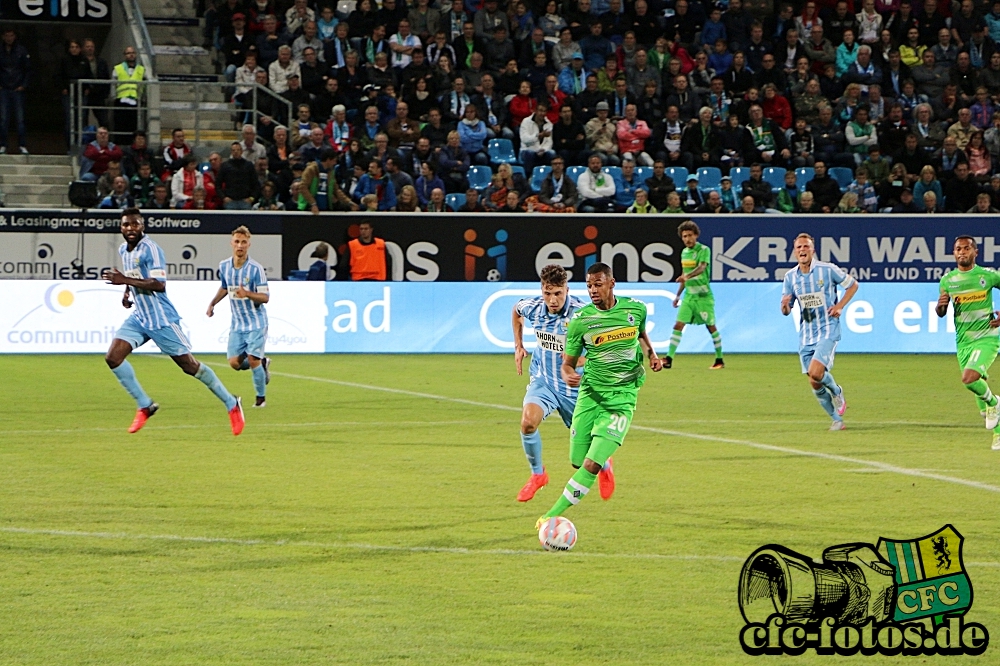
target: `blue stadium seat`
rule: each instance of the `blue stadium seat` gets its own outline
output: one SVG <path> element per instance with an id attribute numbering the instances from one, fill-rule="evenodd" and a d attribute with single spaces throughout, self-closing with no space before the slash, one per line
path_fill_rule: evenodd
<path id="1" fill-rule="evenodd" d="M 800 167 L 795 170 L 798 188 L 802 191 L 804 191 L 807 183 L 813 179 L 814 175 L 814 169 L 811 167 Z"/>
<path id="2" fill-rule="evenodd" d="M 620 167 L 616 166 L 605 166 L 602 170 L 613 178 L 618 185 L 622 180 L 622 171 Z"/>
<path id="3" fill-rule="evenodd" d="M 481 191 L 486 189 L 490 184 L 492 177 L 492 169 L 488 166 L 480 166 L 471 166 L 468 175 L 469 186 L 474 189 Z"/>
<path id="4" fill-rule="evenodd" d="M 646 179 L 653 177 L 653 171 L 652 167 L 640 166 L 635 166 L 635 176 L 639 183 L 644 183 Z"/>
<path id="5" fill-rule="evenodd" d="M 517 157 L 514 151 L 512 142 L 507 139 L 491 139 L 488 143 L 488 154 L 492 164 L 508 163 L 513 164 L 517 163 Z"/>
<path id="6" fill-rule="evenodd" d="M 665 175 L 671 178 L 679 191 L 686 188 L 686 182 L 690 172 L 684 167 L 666 167 L 665 171 Z"/>
<path id="7" fill-rule="evenodd" d="M 520 174 L 523 178 L 526 174 L 524 167 L 520 165 L 516 165 L 512 164 L 511 166 L 512 174 Z"/>
<path id="8" fill-rule="evenodd" d="M 732 183 L 732 188 L 739 193 L 742 183 L 749 179 L 749 167 L 733 167 L 730 171 L 730 176 Z"/>
<path id="9" fill-rule="evenodd" d="M 538 193 L 544 180 L 551 172 L 551 166 L 536 166 L 533 170 L 532 177 L 530 183 L 530 187 L 533 192 Z"/>
<path id="10" fill-rule="evenodd" d="M 575 184 L 577 182 L 581 174 L 589 168 L 585 166 L 576 165 L 578 166 L 571 166 L 567 168 L 567 172 Z"/>
<path id="11" fill-rule="evenodd" d="M 828 171 L 830 177 L 837 181 L 841 189 L 844 189 L 853 182 L 854 176 L 851 169 L 844 167 L 831 167 Z"/>
<path id="12" fill-rule="evenodd" d="M 289 272 L 285 280 L 294 281 L 306 281 L 307 279 L 308 271 L 300 270 L 293 270 Z"/>
<path id="13" fill-rule="evenodd" d="M 715 167 L 702 167 L 697 170 L 697 174 L 699 179 L 699 188 L 703 191 L 720 190 L 721 170 Z"/>
<path id="14" fill-rule="evenodd" d="M 467 202 L 465 194 L 459 193 L 453 193 L 445 196 L 446 205 L 456 211 Z"/>
<path id="15" fill-rule="evenodd" d="M 771 185 L 774 192 L 776 192 L 784 187 L 784 180 L 786 173 L 786 169 L 781 167 L 768 167 L 763 169 L 762 179 Z"/>

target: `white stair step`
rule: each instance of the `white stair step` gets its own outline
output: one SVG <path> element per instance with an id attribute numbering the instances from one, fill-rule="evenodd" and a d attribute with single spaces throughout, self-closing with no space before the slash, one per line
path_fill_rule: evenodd
<path id="1" fill-rule="evenodd" d="M 0 155 L 0 169 L 13 165 L 31 165 L 35 166 L 48 165 L 53 165 L 72 166 L 72 159 L 64 155 L 33 155 L 7 154 L 5 155 Z"/>
<path id="2" fill-rule="evenodd" d="M 65 183 L 53 185 L 29 184 L 4 184 L 2 190 L 7 197 L 14 195 L 51 195 L 62 196 L 68 193 L 68 179 Z"/>
<path id="3" fill-rule="evenodd" d="M 6 175 L 37 176 L 54 176 L 67 177 L 72 175 L 73 171 L 72 166 L 62 165 L 12 165 L 5 167 L 0 165 L 0 170 Z"/>
<path id="4" fill-rule="evenodd" d="M 6 191 L 10 185 L 24 184 L 35 185 L 64 185 L 73 180 L 72 170 L 68 169 L 65 174 L 57 175 L 34 175 L 14 174 L 8 173 L 0 174 L 0 190 Z"/>
<path id="5" fill-rule="evenodd" d="M 10 208 L 42 207 L 63 208 L 71 207 L 67 195 L 30 194 L 26 195 L 17 194 L 5 196 L 5 207 Z"/>

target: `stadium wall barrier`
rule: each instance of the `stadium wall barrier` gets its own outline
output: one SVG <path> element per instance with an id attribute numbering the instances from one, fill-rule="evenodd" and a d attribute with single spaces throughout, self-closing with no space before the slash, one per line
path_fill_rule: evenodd
<path id="1" fill-rule="evenodd" d="M 680 270 L 679 257 L 682 247 L 675 230 L 679 221 L 694 218 L 702 228 L 701 240 L 713 250 L 711 277 L 714 282 L 777 281 L 793 264 L 791 253 L 795 236 L 804 230 L 816 238 L 818 257 L 843 266 L 864 282 L 935 282 L 955 264 L 950 252 L 955 235 L 968 234 L 980 240 L 980 262 L 988 267 L 997 263 L 1000 245 L 995 216 L 789 215 L 706 215 L 698 216 L 554 215 L 478 214 L 340 214 L 149 211 L 146 215 L 148 231 L 164 249 L 172 279 L 213 279 L 219 261 L 228 255 L 228 232 L 243 223 L 254 233 L 252 255 L 267 267 L 270 280 L 286 278 L 291 270 L 306 270 L 312 262 L 311 251 L 322 240 L 341 253 L 362 219 L 375 222 L 377 235 L 387 240 L 394 281 L 534 281 L 543 265 L 558 262 L 580 279 L 588 266 L 598 260 L 613 264 L 619 282 L 671 282 Z M 117 264 L 118 214 L 114 211 L 8 210 L 0 214 L 0 278 L 96 279 L 103 267 Z M 331 278 L 335 274 L 336 256 L 330 256 Z"/>
<path id="2" fill-rule="evenodd" d="M 513 345 L 510 323 L 512 308 L 519 299 L 539 295 L 538 283 L 360 283 L 272 282 L 267 350 L 273 353 L 511 353 Z M 0 353 L 104 353 L 129 312 L 121 306 L 122 288 L 100 282 L 23 280 L 4 283 L 4 308 L 0 309 Z M 954 331 L 950 316 L 939 320 L 933 310 L 938 291 L 934 284 L 864 283 L 842 315 L 843 338 L 839 352 L 955 352 Z M 797 351 L 796 314 L 784 318 L 779 311 L 781 284 L 770 282 L 714 285 L 718 323 L 726 352 L 793 352 Z M 227 346 L 231 310 L 224 300 L 210 319 L 204 313 L 218 286 L 207 282 L 177 282 L 168 284 L 168 294 L 182 316 L 182 326 L 197 353 L 225 353 Z M 647 328 L 657 350 L 665 350 L 677 312 L 672 306 L 675 285 L 619 285 L 616 293 L 646 301 L 649 313 Z M 679 351 L 710 353 L 711 341 L 703 326 L 688 327 Z M 572 292 L 589 303 L 583 284 L 572 284 Z M 533 347 L 533 334 L 527 333 L 526 346 Z M 157 351 L 150 342 L 141 351 Z"/>

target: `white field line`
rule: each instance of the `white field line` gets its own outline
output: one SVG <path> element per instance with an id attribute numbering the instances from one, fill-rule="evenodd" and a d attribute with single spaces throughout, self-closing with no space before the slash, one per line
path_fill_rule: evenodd
<path id="1" fill-rule="evenodd" d="M 255 423 L 252 428 L 296 428 L 346 426 L 392 426 L 396 425 L 417 426 L 466 425 L 494 422 L 487 420 L 450 420 L 446 421 L 343 421 L 321 422 L 283 423 Z M 25 434 L 68 433 L 95 432 L 125 432 L 125 426 L 117 427 L 61 428 L 26 430 L 0 430 L 0 436 Z M 144 428 L 144 430 L 177 430 L 200 429 L 230 429 L 229 423 L 209 424 L 182 424 L 158 426 L 154 422 Z"/>
<path id="2" fill-rule="evenodd" d="M 455 547 L 415 546 L 401 546 L 340 542 L 329 543 L 306 541 L 275 540 L 154 534 L 150 535 L 125 533 L 25 528 L 19 527 L 0 527 L 0 533 L 108 540 L 155 541 L 249 547 L 272 547 L 303 548 L 323 550 L 346 550 L 421 554 L 419 553 L 490 556 L 535 556 L 548 554 L 541 550 L 499 549 L 479 549 Z M 561 557 L 607 559 L 681 561 L 744 562 L 746 558 L 734 556 L 677 554 L 568 552 L 556 554 Z M 965 562 L 965 566 L 1000 568 L 1000 562 L 984 561 Z"/>
<path id="3" fill-rule="evenodd" d="M 1000 493 L 1000 486 L 931 472 L 829 453 L 805 450 L 744 440 L 638 425 L 632 424 L 631 429 L 678 437 L 732 444 L 772 452 L 844 463 L 866 467 L 879 471 L 920 478 L 924 478 L 964 486 L 995 493 Z M 272 375 L 362 389 L 371 390 L 495 409 L 520 412 L 522 408 L 506 405 L 475 401 L 433 394 L 318 377 L 272 371 Z"/>
<path id="4" fill-rule="evenodd" d="M 15 527 L 0 527 L 0 533 L 112 540 L 155 541 L 243 546 L 306 548 L 312 549 L 374 551 L 405 553 L 424 553 L 466 555 L 523 556 L 546 554 L 544 550 L 492 549 L 477 549 L 454 547 L 414 546 L 400 546 L 339 542 L 329 543 L 306 541 L 244 539 L 221 537 L 204 537 L 158 534 L 150 535 L 123 533 L 38 529 Z M 743 562 L 745 558 L 731 556 L 668 554 L 571 552 L 559 554 L 563 556 L 589 558 L 675 561 L 679 560 L 725 562 Z"/>

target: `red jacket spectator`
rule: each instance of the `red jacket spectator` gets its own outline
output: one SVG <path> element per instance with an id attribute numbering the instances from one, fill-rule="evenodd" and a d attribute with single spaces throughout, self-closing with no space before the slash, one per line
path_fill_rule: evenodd
<path id="1" fill-rule="evenodd" d="M 669 42 L 668 50 L 673 58 L 675 58 L 681 61 L 681 74 L 687 75 L 693 70 L 695 65 L 694 61 L 686 50 L 678 42 Z"/>
<path id="2" fill-rule="evenodd" d="M 616 136 L 619 147 L 619 154 L 630 153 L 636 155 L 645 151 L 645 142 L 651 135 L 651 131 L 645 121 L 637 119 L 631 121 L 627 118 L 618 121 L 616 128 Z"/>
<path id="3" fill-rule="evenodd" d="M 258 36 L 264 33 L 262 18 L 267 15 L 276 15 L 275 5 L 274 0 L 264 0 L 263 4 L 258 0 L 249 3 L 246 12 L 248 21 L 246 29 L 254 39 Z"/>
<path id="4" fill-rule="evenodd" d="M 510 128 L 518 130 L 523 120 L 533 115 L 534 111 L 538 104 L 538 100 L 531 96 L 530 91 L 530 84 L 526 81 L 521 81 L 519 93 L 512 99 L 509 105 L 510 117 Z"/>
<path id="5" fill-rule="evenodd" d="M 88 144 L 84 151 L 83 157 L 86 161 L 81 169 L 83 174 L 92 173 L 95 181 L 106 172 L 110 161 L 121 161 L 123 154 L 122 150 L 115 144 L 109 141 L 109 134 L 107 128 L 100 127 L 97 131 L 95 141 Z"/>
<path id="6" fill-rule="evenodd" d="M 547 120 L 554 125 L 559 122 L 560 116 L 560 110 L 563 103 L 568 96 L 557 88 L 550 92 L 547 91 L 543 93 L 542 98 L 548 105 L 548 111 L 546 115 Z"/>
<path id="7" fill-rule="evenodd" d="M 765 95 L 765 98 L 762 103 L 762 108 L 765 117 L 780 126 L 782 130 L 787 130 L 791 128 L 792 124 L 792 112 L 790 104 L 786 98 L 778 93 L 769 98 Z"/>

